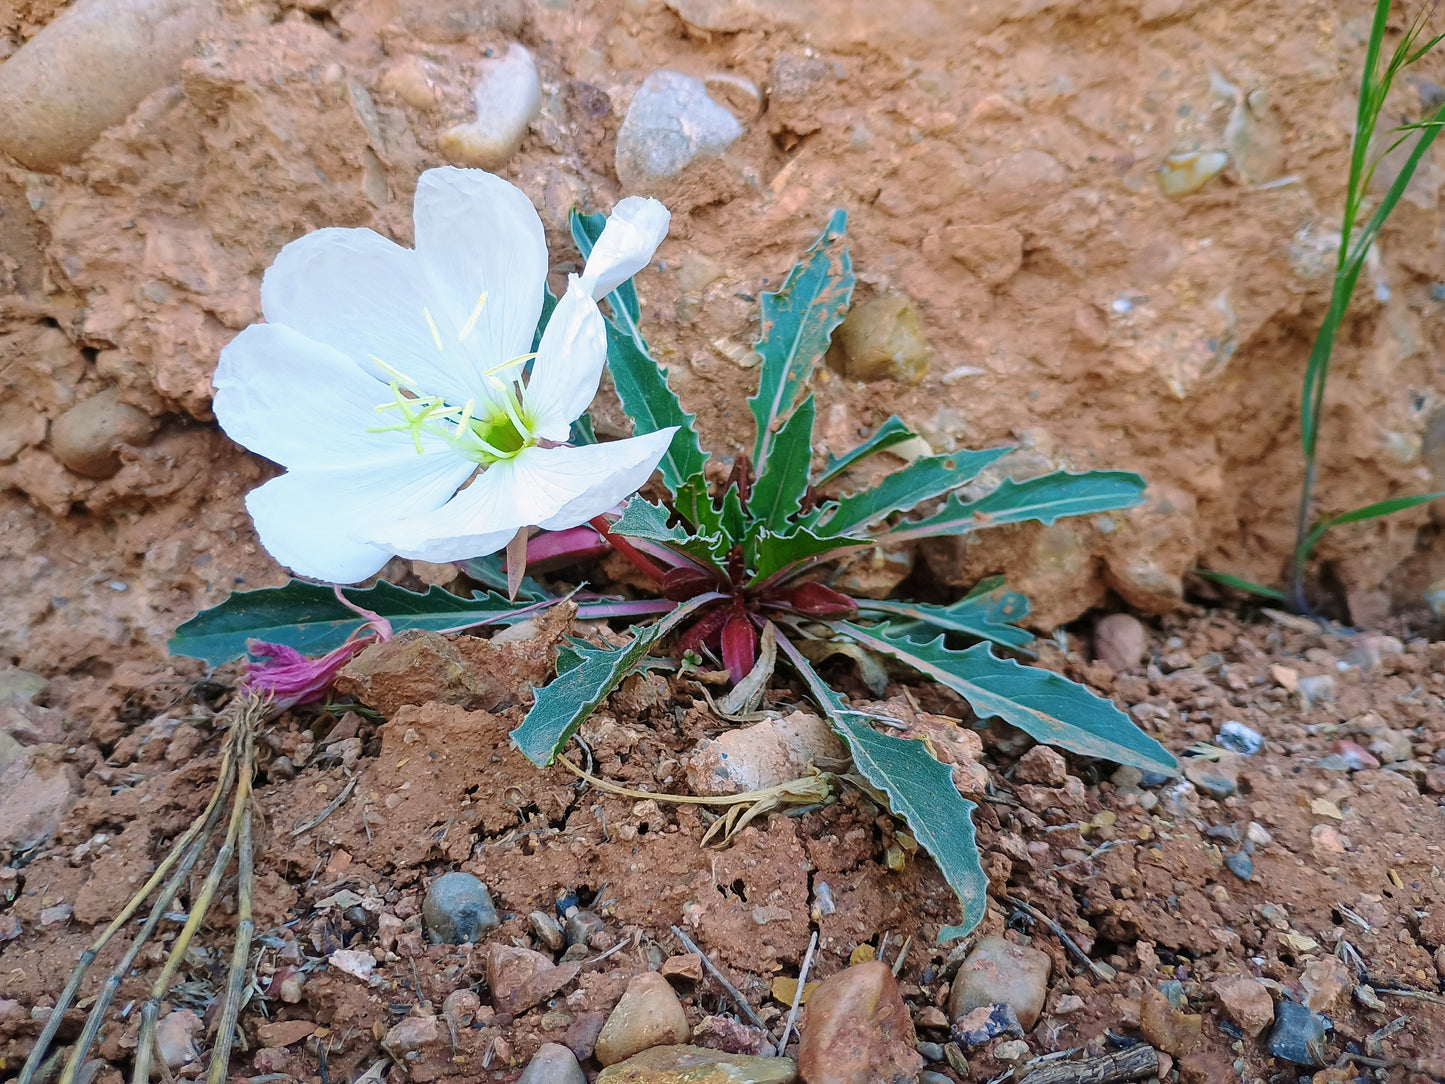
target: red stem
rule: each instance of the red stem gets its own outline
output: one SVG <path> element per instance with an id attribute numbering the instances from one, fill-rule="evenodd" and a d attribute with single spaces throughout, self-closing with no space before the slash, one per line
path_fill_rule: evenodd
<path id="1" fill-rule="evenodd" d="M 665 574 L 662 568 L 640 552 L 623 537 L 612 532 L 610 526 L 604 516 L 600 515 L 589 521 L 602 537 L 635 566 L 656 582 L 660 582 Z"/>

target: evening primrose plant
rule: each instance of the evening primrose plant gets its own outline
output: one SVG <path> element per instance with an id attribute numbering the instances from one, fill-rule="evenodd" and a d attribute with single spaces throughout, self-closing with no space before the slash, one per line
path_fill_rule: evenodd
<path id="1" fill-rule="evenodd" d="M 943 937 L 965 934 L 984 916 L 986 883 L 974 841 L 972 809 L 928 740 L 895 735 L 902 724 L 865 709 L 829 682 L 833 654 L 856 660 L 876 694 L 892 669 L 935 681 L 963 697 L 979 720 L 997 718 L 1077 755 L 1174 775 L 1176 760 L 1108 701 L 1062 676 L 1009 658 L 1032 639 L 1019 624 L 1028 601 L 993 579 L 952 603 L 859 598 L 838 587 L 839 564 L 881 543 L 966 535 L 1000 525 L 1129 508 L 1141 500 L 1144 480 L 1127 471 L 1063 472 L 987 485 L 979 477 L 1011 450 L 1007 447 L 917 457 L 868 486 L 857 483 L 869 458 L 918 440 L 896 416 L 841 455 L 815 456 L 813 375 L 850 303 L 854 280 L 840 210 L 776 293 L 762 294 L 756 393 L 747 401 L 756 425 L 750 453 L 733 459 L 724 484 L 709 484 L 709 457 L 639 329 L 640 305 L 627 275 L 644 265 L 661 235 L 653 209 L 623 201 L 611 216 L 573 214 L 571 230 L 587 266 L 543 324 L 529 382 L 519 359 L 520 322 L 485 355 L 446 366 L 427 353 L 429 321 L 392 335 L 385 366 L 351 361 L 371 381 L 345 418 L 353 442 L 364 403 L 375 417 L 379 389 L 388 423 L 361 429 L 394 462 L 432 455 L 444 482 L 413 481 L 426 498 L 396 492 L 400 515 L 380 514 L 351 535 L 344 570 L 374 569 L 393 552 L 434 560 L 480 557 L 461 566 L 482 588 L 468 597 L 434 588 L 423 595 L 386 583 L 347 592 L 293 580 L 287 587 L 240 593 L 181 627 L 171 649 L 219 664 L 253 649 L 267 658 L 336 657 L 365 619 L 377 630 L 511 624 L 569 598 L 580 618 L 628 620 L 625 643 L 606 647 L 574 639 L 559 648 L 556 679 L 541 689 L 511 739 L 538 767 L 553 763 L 586 719 L 631 672 L 661 666 L 733 685 L 719 708 L 729 718 L 761 703 L 778 664 L 791 672 L 849 749 L 856 771 L 850 776 L 902 818 L 961 898 L 963 920 Z M 562 433 L 592 399 L 597 376 L 557 406 L 542 394 L 561 353 L 548 343 L 606 356 L 615 391 L 638 436 L 608 444 L 593 443 L 585 418 Z M 529 467 L 565 493 L 548 516 L 531 515 L 525 492 L 493 504 L 507 513 L 494 525 L 465 494 L 507 469 L 502 485 L 521 486 L 519 462 L 563 447 L 579 462 L 601 463 L 594 481 Z M 625 597 L 550 588 L 517 567 L 566 568 L 612 548 L 633 564 L 649 586 Z M 511 362 L 512 399 L 482 396 L 501 362 Z M 531 526 L 550 528 L 508 548 L 507 561 L 485 557 Z M 655 465 L 661 484 L 656 500 L 634 495 Z M 438 495 L 460 483 L 462 462 L 480 474 L 456 497 Z M 476 188 L 516 204 L 514 190 L 493 179 Z M 294 472 L 321 469 L 297 439 Z M 460 304 L 444 310 L 448 332 L 470 320 Z M 418 255 L 428 252 L 422 229 L 424 181 L 418 195 Z M 288 530 L 257 521 L 268 548 Z M 495 286 L 455 283 L 458 300 Z M 319 492 L 311 520 L 334 523 Z M 538 439 L 509 458 L 502 455 L 529 432 Z M 341 363 L 312 345 L 308 354 L 335 367 Z M 591 319 L 603 297 L 611 315 Z M 370 463 L 348 466 L 360 481 Z"/>

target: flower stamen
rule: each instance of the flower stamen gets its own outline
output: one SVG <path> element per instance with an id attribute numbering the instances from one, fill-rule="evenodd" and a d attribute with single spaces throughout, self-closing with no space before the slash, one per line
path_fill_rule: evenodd
<path id="1" fill-rule="evenodd" d="M 488 297 L 488 293 L 484 291 L 480 295 L 474 309 L 458 333 L 458 342 L 464 342 L 473 331 Z"/>
<path id="2" fill-rule="evenodd" d="M 424 306 L 423 313 L 430 330 L 436 349 L 440 352 L 444 352 L 442 340 L 437 326 L 428 308 Z"/>
<path id="3" fill-rule="evenodd" d="M 369 358 L 386 372 L 390 374 L 404 387 L 413 388 L 417 385 L 417 381 L 403 373 L 374 354 L 369 354 Z M 387 404 L 388 408 L 392 404 Z"/>

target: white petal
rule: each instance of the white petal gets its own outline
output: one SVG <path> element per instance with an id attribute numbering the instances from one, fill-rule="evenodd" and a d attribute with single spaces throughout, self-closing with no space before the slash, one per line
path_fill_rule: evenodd
<path id="1" fill-rule="evenodd" d="M 536 434 L 548 440 L 563 442 L 568 439 L 571 422 L 584 412 L 595 396 L 607 356 L 605 323 L 597 305 L 575 275 L 570 277 L 568 289 L 556 306 L 541 340 L 531 376 L 525 391 L 525 407 Z"/>
<path id="2" fill-rule="evenodd" d="M 368 229 L 323 228 L 287 244 L 263 277 L 261 296 L 267 322 L 289 326 L 309 338 L 338 349 L 374 375 L 385 371 L 373 358 L 410 378 L 410 385 L 421 394 L 442 396 L 458 406 L 477 394 L 471 370 L 454 342 L 448 350 L 447 319 L 414 251 L 402 247 Z"/>
<path id="3" fill-rule="evenodd" d="M 527 468 L 535 485 L 548 487 L 557 497 L 570 490 L 571 494 L 550 517 L 533 519 L 531 523 L 546 530 L 559 530 L 584 523 L 614 507 L 645 484 L 666 452 L 677 427 L 669 427 L 655 432 L 614 442 L 577 447 L 541 448 L 529 449 Z"/>
<path id="4" fill-rule="evenodd" d="M 392 524 L 374 539 L 404 557 L 439 562 L 482 556 L 500 549 L 523 527 L 532 525 L 556 530 L 580 524 L 610 509 L 645 483 L 669 445 L 675 427 L 648 435 L 605 444 L 571 448 L 528 448 L 514 459 L 493 465 L 439 510 Z"/>
<path id="5" fill-rule="evenodd" d="M 367 433 L 367 429 L 395 421 L 394 412 L 378 412 L 375 407 L 395 400 L 388 386 L 360 368 L 349 356 L 281 324 L 252 324 L 223 349 L 215 376 L 214 413 L 229 437 L 249 450 L 290 468 L 352 466 L 416 456 L 413 439 L 405 432 Z M 445 448 L 441 441 L 425 433 L 423 446 L 432 451 Z"/>
<path id="6" fill-rule="evenodd" d="M 394 552 L 366 538 L 388 520 L 442 506 L 476 466 L 455 456 L 425 455 L 391 464 L 363 469 L 327 469 L 291 471 L 250 492 L 246 501 L 263 545 L 277 561 L 301 575 L 336 583 L 353 583 L 377 572 Z"/>
<path id="7" fill-rule="evenodd" d="M 664 205 L 655 199 L 632 196 L 624 199 L 616 205 L 588 259 L 582 277 L 583 284 L 595 299 L 600 300 L 649 264 L 657 248 L 668 232 L 671 215 Z"/>
<path id="8" fill-rule="evenodd" d="M 416 191 L 414 210 L 417 254 L 446 313 L 449 339 L 464 341 L 465 352 L 478 375 L 530 351 L 541 311 L 548 257 L 542 224 L 529 198 L 509 182 L 481 170 L 444 167 L 423 172 Z"/>

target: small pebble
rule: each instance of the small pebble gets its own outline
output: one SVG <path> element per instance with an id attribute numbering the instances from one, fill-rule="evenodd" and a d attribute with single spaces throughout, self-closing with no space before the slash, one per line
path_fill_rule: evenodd
<path id="1" fill-rule="evenodd" d="M 475 876 L 469 873 L 453 872 L 438 877 L 429 887 L 423 903 L 422 912 L 428 936 L 432 944 L 478 943 L 486 933 L 500 925 L 499 918 L 486 886 Z"/>
<path id="2" fill-rule="evenodd" d="M 1146 630 L 1142 623 L 1131 614 L 1118 613 L 1105 616 L 1096 623 L 1094 631 L 1094 657 L 1117 673 L 1130 670 L 1138 666 L 1144 657 L 1146 649 Z"/>
<path id="3" fill-rule="evenodd" d="M 540 112 L 542 102 L 540 81 L 530 52 L 521 45 L 512 43 L 503 57 L 485 59 L 480 62 L 482 75 L 473 92 L 477 120 L 452 127 L 439 136 L 439 146 L 449 161 L 456 165 L 495 170 L 506 164 L 517 151 L 528 128 Z"/>
<path id="4" fill-rule="evenodd" d="M 1299 1065 L 1317 1067 L 1325 1065 L 1326 1022 L 1323 1017 L 1300 1004 L 1290 1001 L 1280 1001 L 1275 1007 L 1275 1023 L 1269 1037 L 1269 1048 L 1272 1055 Z"/>
<path id="5" fill-rule="evenodd" d="M 1031 1056 L 1030 1046 L 1023 1040 L 1015 1039 L 998 1044 L 992 1052 L 995 1059 L 1001 1061 L 1021 1061 Z"/>
<path id="6" fill-rule="evenodd" d="M 899 294 L 874 298 L 852 307 L 836 333 L 835 340 L 842 350 L 842 371 L 849 379 L 869 382 L 883 379 L 912 385 L 922 380 L 928 371 L 932 350 L 924 335 L 917 308 L 910 298 Z"/>
<path id="7" fill-rule="evenodd" d="M 534 911 L 529 914 L 529 923 L 534 934 L 540 942 L 553 951 L 560 951 L 565 946 L 565 937 L 562 927 L 552 916 L 540 911 Z"/>
<path id="8" fill-rule="evenodd" d="M 567 917 L 563 926 L 566 943 L 570 945 L 585 945 L 591 936 L 604 930 L 605 924 L 600 916 L 589 910 L 577 910 Z"/>
<path id="9" fill-rule="evenodd" d="M 930 1063 L 942 1062 L 944 1058 L 944 1052 L 942 1044 L 926 1041 L 920 1041 L 915 1044 L 915 1049 Z"/>
<path id="10" fill-rule="evenodd" d="M 1024 1031 L 1013 1008 L 1003 1003 L 976 1007 L 955 1020 L 951 1031 L 958 1044 L 969 1047 L 976 1046 L 1003 1035 L 1023 1036 Z"/>
<path id="11" fill-rule="evenodd" d="M 554 1043 L 545 1043 L 539 1049 L 515 1084 L 586 1084 L 587 1078 L 572 1051 L 565 1046 Z"/>
<path id="12" fill-rule="evenodd" d="M 56 458 L 72 472 L 93 478 L 109 478 L 119 471 L 121 464 L 119 449 L 124 446 L 141 446 L 149 443 L 157 427 L 155 421 L 144 412 L 120 400 L 120 388 L 108 388 L 71 408 L 51 423 L 50 446 Z"/>
<path id="13" fill-rule="evenodd" d="M 1032 1027 L 1041 1013 L 1047 992 L 1052 963 L 1051 957 L 1039 949 L 1018 945 L 999 936 L 992 935 L 982 938 L 960 968 L 952 988 L 948 1007 L 951 1018 L 955 1021 L 981 1007 L 1005 1004 L 1025 1030 Z"/>
<path id="14" fill-rule="evenodd" d="M 1247 882 L 1252 880 L 1253 872 L 1253 865 L 1251 857 L 1242 852 L 1237 852 L 1228 856 L 1225 860 L 1225 865 L 1240 879 Z"/>
<path id="15" fill-rule="evenodd" d="M 918 1084 L 953 1084 L 953 1079 L 941 1073 L 926 1070 L 919 1073 L 918 1078 Z"/>
<path id="16" fill-rule="evenodd" d="M 667 1045 L 685 1044 L 691 1039 L 691 1028 L 679 999 L 665 978 L 655 972 L 647 971 L 634 976 L 629 982 L 620 1000 L 609 1016 L 596 1042 L 595 1056 L 602 1065 L 610 1066 L 651 1047 Z"/>
<path id="17" fill-rule="evenodd" d="M 1263 735 L 1240 722 L 1232 720 L 1222 725 L 1218 734 L 1217 742 L 1221 747 L 1245 756 L 1254 756 L 1263 745 Z"/>

